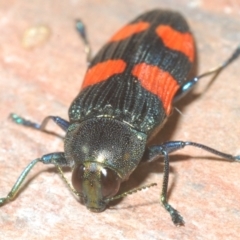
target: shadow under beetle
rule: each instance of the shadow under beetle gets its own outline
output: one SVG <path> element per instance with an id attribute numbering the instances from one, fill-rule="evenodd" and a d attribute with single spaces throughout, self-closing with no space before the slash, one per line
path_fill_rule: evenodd
<path id="1" fill-rule="evenodd" d="M 174 225 L 183 225 L 184 221 L 180 214 L 168 203 L 167 194 L 169 171 L 169 154 L 187 146 L 191 146 L 203 149 L 213 154 L 229 160 L 240 161 L 240 156 L 235 156 L 221 152 L 204 145 L 195 142 L 171 141 L 154 146 L 146 147 L 148 139 L 160 129 L 171 113 L 172 106 L 195 86 L 199 79 L 210 74 L 217 74 L 233 61 L 240 55 L 240 45 L 234 52 L 227 61 L 215 69 L 189 80 L 187 77 L 192 68 L 195 57 L 195 50 L 193 38 L 185 19 L 177 12 L 162 10 L 154 10 L 141 15 L 120 30 L 109 40 L 92 60 L 90 48 L 84 27 L 81 21 L 77 21 L 77 29 L 85 45 L 89 67 L 84 79 L 81 91 L 72 103 L 69 109 L 69 122 L 57 116 L 47 116 L 41 124 L 31 122 L 15 114 L 11 114 L 11 118 L 15 123 L 46 132 L 45 128 L 49 120 L 53 120 L 56 124 L 66 132 L 64 143 L 64 152 L 56 152 L 47 154 L 32 161 L 24 170 L 9 193 L 5 198 L 0 198 L 0 206 L 14 199 L 29 171 L 39 162 L 46 164 L 54 164 L 59 171 L 61 176 L 73 193 L 79 197 L 89 210 L 96 212 L 101 212 L 106 208 L 109 202 L 127 195 L 133 192 L 156 184 L 137 188 L 116 196 L 122 182 L 127 180 L 145 155 L 144 161 L 150 161 L 154 158 L 163 156 L 164 162 L 164 172 L 161 202 L 166 210 L 170 213 Z M 72 168 L 72 185 L 65 179 L 61 167 L 67 166 Z"/>

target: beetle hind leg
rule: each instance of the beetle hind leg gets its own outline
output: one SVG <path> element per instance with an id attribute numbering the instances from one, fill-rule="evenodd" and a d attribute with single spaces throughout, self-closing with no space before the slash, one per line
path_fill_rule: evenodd
<path id="1" fill-rule="evenodd" d="M 180 87 L 175 95 L 174 100 L 173 98 L 173 103 L 175 103 L 179 100 L 183 98 L 188 92 L 190 92 L 199 81 L 200 79 L 210 75 L 214 74 L 214 78 L 216 76 L 224 69 L 230 64 L 237 59 L 240 55 L 240 44 L 235 50 L 230 57 L 219 66 L 200 75 L 193 78 L 186 82 Z"/>
<path id="2" fill-rule="evenodd" d="M 89 42 L 88 39 L 86 31 L 86 28 L 82 21 L 78 19 L 77 21 L 76 19 L 76 29 L 80 36 L 84 44 L 84 50 L 86 54 L 86 58 L 88 65 L 91 61 L 91 57 L 92 59 L 91 52 L 91 47 Z"/>

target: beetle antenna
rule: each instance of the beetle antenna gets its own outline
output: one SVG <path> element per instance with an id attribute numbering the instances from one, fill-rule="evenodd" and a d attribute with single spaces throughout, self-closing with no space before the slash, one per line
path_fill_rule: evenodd
<path id="1" fill-rule="evenodd" d="M 151 183 L 151 184 L 140 187 L 138 187 L 123 193 L 119 195 L 115 196 L 111 198 L 106 199 L 106 202 L 110 202 L 115 200 L 118 199 L 125 197 L 128 195 L 135 193 L 144 189 L 152 187 L 157 185 L 157 183 Z"/>
<path id="2" fill-rule="evenodd" d="M 73 184 L 70 184 L 68 180 L 66 178 L 61 167 L 58 165 L 56 165 L 58 171 L 60 175 L 60 176 L 67 186 L 70 191 L 75 195 L 78 197 L 83 198 L 82 194 L 81 194 L 74 189 L 72 185 Z"/>

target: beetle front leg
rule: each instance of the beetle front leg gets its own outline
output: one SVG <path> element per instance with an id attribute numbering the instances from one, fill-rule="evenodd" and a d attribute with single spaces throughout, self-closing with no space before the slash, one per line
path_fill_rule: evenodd
<path id="1" fill-rule="evenodd" d="M 45 164 L 53 164 L 57 166 L 68 166 L 68 164 L 64 156 L 64 153 L 62 152 L 54 152 L 56 153 L 52 153 L 44 155 L 40 158 L 38 158 L 32 161 L 23 171 L 20 175 L 12 188 L 6 197 L 2 198 L 0 198 L 0 207 L 5 204 L 13 200 L 16 196 L 25 179 L 29 173 L 32 168 L 39 162 L 41 162 Z"/>
<path id="2" fill-rule="evenodd" d="M 170 141 L 159 145 L 153 146 L 146 149 L 143 161 L 151 161 L 158 157 L 163 156 L 164 158 L 164 175 L 162 191 L 161 196 L 161 201 L 165 209 L 170 213 L 172 220 L 173 221 L 175 225 L 184 225 L 184 221 L 180 214 L 168 203 L 167 196 L 168 181 L 169 175 L 169 154 L 183 148 L 187 146 L 191 146 L 199 148 L 204 150 L 213 154 L 229 160 L 238 161 L 240 161 L 240 155 L 235 156 L 233 155 L 224 153 L 217 150 L 209 147 L 205 145 L 193 142 L 185 141 L 187 142 L 181 141 Z"/>

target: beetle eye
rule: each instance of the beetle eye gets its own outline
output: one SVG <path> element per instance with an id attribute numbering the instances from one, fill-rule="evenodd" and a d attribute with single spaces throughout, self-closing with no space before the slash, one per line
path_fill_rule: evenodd
<path id="1" fill-rule="evenodd" d="M 102 168 L 101 173 L 101 178 L 102 196 L 105 198 L 114 196 L 118 191 L 121 183 L 120 179 L 116 173 L 112 170 L 108 168 Z"/>
<path id="2" fill-rule="evenodd" d="M 84 175 L 85 167 L 84 165 L 79 165 L 75 167 L 72 173 L 72 184 L 74 188 L 77 192 L 82 193 L 83 189 L 83 179 Z"/>
<path id="3" fill-rule="evenodd" d="M 108 198 L 114 196 L 118 191 L 120 186 L 121 180 L 116 173 L 116 172 L 108 168 L 101 167 L 91 172 L 90 170 L 83 165 L 79 165 L 75 166 L 72 173 L 72 184 L 75 190 L 79 193 L 84 193 L 84 185 L 88 182 L 91 182 L 91 186 L 96 188 L 96 191 L 100 190 L 102 193 L 102 197 L 104 198 Z M 86 184 L 85 186 L 85 191 L 86 191 Z M 85 192 L 85 194 L 87 194 L 87 192 Z"/>

